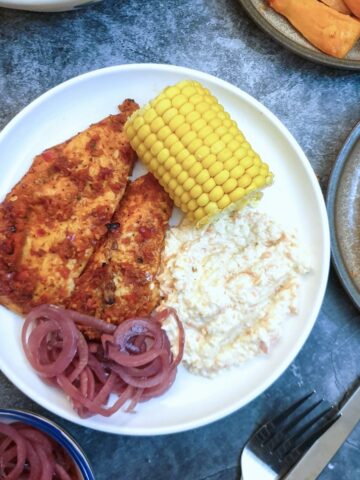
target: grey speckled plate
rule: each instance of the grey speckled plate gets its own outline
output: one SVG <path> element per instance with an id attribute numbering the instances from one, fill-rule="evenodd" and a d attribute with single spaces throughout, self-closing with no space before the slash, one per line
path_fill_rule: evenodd
<path id="1" fill-rule="evenodd" d="M 345 288 L 356 305 L 360 310 L 360 121 L 346 140 L 332 171 L 328 188 L 327 199 L 327 204 L 330 228 L 333 259 L 336 269 Z"/>
<path id="2" fill-rule="evenodd" d="M 355 70 L 360 70 L 360 41 L 351 51 L 345 59 L 339 59 L 323 53 L 314 47 L 297 32 L 286 19 L 268 7 L 266 0 L 238 0 L 250 16 L 260 27 L 281 44 L 301 56 L 318 63 L 334 67 Z"/>

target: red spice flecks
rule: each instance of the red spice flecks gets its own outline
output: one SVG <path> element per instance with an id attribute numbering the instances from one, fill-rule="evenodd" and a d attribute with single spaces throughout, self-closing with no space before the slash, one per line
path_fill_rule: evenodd
<path id="1" fill-rule="evenodd" d="M 101 166 L 97 177 L 98 180 L 104 180 L 114 175 L 114 170 L 110 168 L 102 167 Z"/>
<path id="2" fill-rule="evenodd" d="M 36 230 L 36 236 L 43 236 L 47 233 L 46 232 L 44 229 L 40 228 Z"/>
<path id="3" fill-rule="evenodd" d="M 61 267 L 57 270 L 64 279 L 68 279 L 70 272 L 70 270 L 66 267 Z"/>
<path id="4" fill-rule="evenodd" d="M 111 183 L 109 186 L 111 190 L 115 193 L 117 193 L 121 191 L 124 187 L 125 186 L 121 183 Z"/>
<path id="5" fill-rule="evenodd" d="M 54 150 L 50 149 L 43 152 L 42 155 L 45 160 L 46 161 L 50 161 L 54 159 L 55 154 Z"/>
<path id="6" fill-rule="evenodd" d="M 144 240 L 151 238 L 155 233 L 155 229 L 152 227 L 141 226 L 139 229 L 139 232 Z"/>

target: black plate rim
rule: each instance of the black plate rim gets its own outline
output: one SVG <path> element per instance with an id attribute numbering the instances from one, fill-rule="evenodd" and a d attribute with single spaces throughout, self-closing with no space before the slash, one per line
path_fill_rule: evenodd
<path id="1" fill-rule="evenodd" d="M 330 230 L 330 237 L 333 263 L 336 271 L 343 286 L 358 309 L 360 309 L 360 292 L 354 283 L 350 275 L 339 244 L 337 234 L 335 213 L 336 211 L 338 187 L 345 167 L 351 153 L 355 145 L 360 139 L 360 122 L 358 122 L 346 140 L 337 158 L 332 170 L 329 181 L 326 200 Z"/>
<path id="2" fill-rule="evenodd" d="M 259 12 L 254 5 L 251 0 L 238 0 L 248 14 L 257 25 L 263 30 L 277 41 L 283 46 L 293 52 L 306 59 L 323 65 L 346 70 L 360 70 L 360 61 L 347 59 L 339 59 L 325 54 L 319 51 L 313 51 L 308 48 L 298 44 L 279 31 L 268 22 Z"/>

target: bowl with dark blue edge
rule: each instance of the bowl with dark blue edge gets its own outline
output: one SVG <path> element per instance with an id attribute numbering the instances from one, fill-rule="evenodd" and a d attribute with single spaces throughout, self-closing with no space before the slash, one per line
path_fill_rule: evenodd
<path id="1" fill-rule="evenodd" d="M 84 452 L 75 440 L 61 427 L 55 423 L 40 415 L 23 410 L 13 409 L 0 409 L 0 423 L 10 424 L 14 422 L 21 422 L 37 429 L 53 439 L 55 441 L 61 446 L 63 447 L 76 467 L 79 480 L 96 480 L 88 460 Z"/>

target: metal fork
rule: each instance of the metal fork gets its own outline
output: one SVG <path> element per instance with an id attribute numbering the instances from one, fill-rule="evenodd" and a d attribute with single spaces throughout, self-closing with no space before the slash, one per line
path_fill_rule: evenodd
<path id="1" fill-rule="evenodd" d="M 300 459 L 311 446 L 340 416 L 338 408 L 330 405 L 322 399 L 316 400 L 314 396 L 316 392 L 314 391 L 297 401 L 284 411 L 259 428 L 246 444 L 242 452 L 241 461 L 242 480 L 275 480 L 283 478 Z"/>

